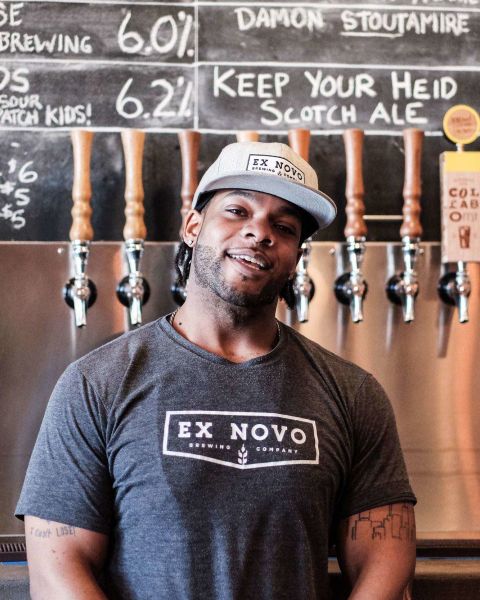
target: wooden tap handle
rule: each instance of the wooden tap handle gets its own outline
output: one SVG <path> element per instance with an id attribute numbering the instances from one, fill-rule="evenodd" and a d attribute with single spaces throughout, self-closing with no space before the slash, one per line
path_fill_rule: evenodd
<path id="1" fill-rule="evenodd" d="M 242 131 L 238 131 L 236 135 L 237 142 L 258 141 L 259 141 L 260 134 L 256 131 L 250 130 L 244 130 Z"/>
<path id="2" fill-rule="evenodd" d="M 364 132 L 359 129 L 346 129 L 343 134 L 346 156 L 346 210 L 347 221 L 344 231 L 345 237 L 366 237 L 367 233 L 367 228 L 364 219 L 365 210 L 364 197 L 364 185 L 362 167 L 362 159 L 364 136 Z"/>
<path id="3" fill-rule="evenodd" d="M 181 196 L 182 202 L 181 211 L 182 221 L 180 231 L 180 236 L 183 236 L 183 229 L 186 216 L 191 207 L 193 197 L 198 184 L 198 161 L 201 133 L 191 130 L 182 130 L 178 135 L 180 146 L 182 166 L 182 179 Z"/>
<path id="4" fill-rule="evenodd" d="M 310 132 L 308 129 L 297 128 L 289 130 L 288 135 L 289 144 L 292 149 L 302 158 L 308 162 L 309 158 Z"/>
<path id="5" fill-rule="evenodd" d="M 401 237 L 421 238 L 423 230 L 420 221 L 420 217 L 421 207 L 420 203 L 421 189 L 421 170 L 422 148 L 424 133 L 422 130 L 412 128 L 404 130 L 405 168 L 405 175 L 403 191 L 404 204 L 403 205 L 403 221 L 400 231 Z"/>
<path id="6" fill-rule="evenodd" d="M 124 240 L 137 239 L 145 240 L 146 236 L 146 228 L 144 220 L 144 193 L 142 177 L 143 150 L 144 148 L 145 132 L 139 130 L 127 129 L 122 131 L 121 136 L 124 154 L 126 179 L 125 188 L 125 202 L 126 200 L 125 213 L 126 220 L 123 232 Z"/>
<path id="7" fill-rule="evenodd" d="M 92 193 L 90 175 L 90 170 L 91 152 L 94 132 L 79 129 L 75 129 L 71 132 L 71 136 L 73 151 L 73 159 L 74 169 L 72 195 L 73 203 L 73 207 L 71 211 L 72 219 L 72 225 L 69 232 L 69 237 L 71 241 L 77 240 L 88 241 L 92 241 L 94 233 L 91 223 L 92 210 L 90 203 Z"/>

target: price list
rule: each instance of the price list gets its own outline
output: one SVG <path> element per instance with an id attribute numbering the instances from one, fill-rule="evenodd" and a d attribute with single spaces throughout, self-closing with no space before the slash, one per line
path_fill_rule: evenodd
<path id="1" fill-rule="evenodd" d="M 193 127 L 195 74 L 195 10 L 192 4 L 174 4 L 153 2 L 133 4 L 66 2 L 0 2 L 0 127 L 5 128 L 32 129 L 86 127 L 101 130 L 115 130 L 126 127 L 164 130 Z"/>
<path id="2" fill-rule="evenodd" d="M 177 131 L 186 127 L 219 134 L 232 133 L 242 128 L 281 133 L 293 127 L 307 127 L 317 134 L 339 133 L 347 127 L 360 127 L 372 134 L 399 134 L 405 127 L 420 127 L 430 135 L 441 135 L 441 117 L 452 103 L 476 104 L 480 68 L 475 58 L 480 39 L 480 0 L 391 0 L 387 2 L 271 2 L 193 1 L 187 2 L 17 1 L 5 0 L 0 5 L 0 129 L 39 129 L 85 127 L 109 131 L 131 126 L 154 131 Z"/>

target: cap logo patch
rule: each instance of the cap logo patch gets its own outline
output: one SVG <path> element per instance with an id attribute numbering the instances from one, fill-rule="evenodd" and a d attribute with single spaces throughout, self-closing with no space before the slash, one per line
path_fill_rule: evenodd
<path id="1" fill-rule="evenodd" d="M 305 173 L 297 167 L 291 162 L 283 157 L 267 155 L 251 154 L 249 156 L 246 170 L 271 174 L 283 177 L 299 183 L 305 184 Z"/>

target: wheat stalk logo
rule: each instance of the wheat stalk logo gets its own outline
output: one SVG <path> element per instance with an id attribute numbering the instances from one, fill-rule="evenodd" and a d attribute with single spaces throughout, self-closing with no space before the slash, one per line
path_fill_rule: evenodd
<path id="1" fill-rule="evenodd" d="M 245 447 L 243 443 L 241 448 L 238 452 L 238 463 L 243 465 L 247 463 L 247 460 L 248 452 Z"/>

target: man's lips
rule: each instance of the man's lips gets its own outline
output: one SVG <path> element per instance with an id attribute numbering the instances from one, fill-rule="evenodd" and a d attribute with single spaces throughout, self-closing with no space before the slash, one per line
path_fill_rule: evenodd
<path id="1" fill-rule="evenodd" d="M 236 249 L 227 251 L 226 255 L 231 259 L 252 269 L 256 270 L 265 271 L 271 269 L 272 264 L 266 256 L 261 253 L 248 249 Z"/>

